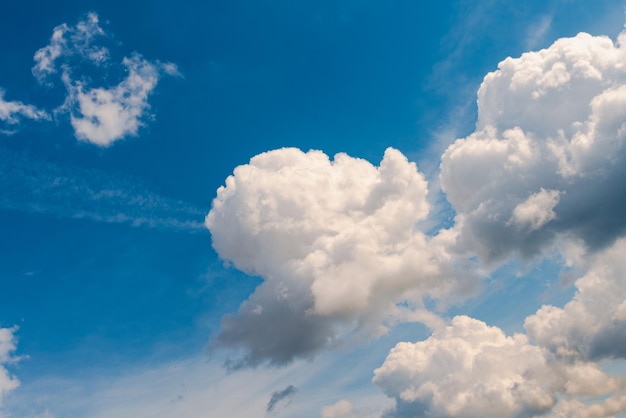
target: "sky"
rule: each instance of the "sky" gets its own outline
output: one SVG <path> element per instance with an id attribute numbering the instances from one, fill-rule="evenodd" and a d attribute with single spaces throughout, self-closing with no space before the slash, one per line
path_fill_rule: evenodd
<path id="1" fill-rule="evenodd" d="M 532 0 L 526 2 L 450 0 L 438 2 L 357 0 L 187 3 L 167 0 L 49 2 L 26 0 L 0 5 L 0 353 L 0 418 L 165 417 L 318 417 L 322 418 L 493 417 L 626 417 L 626 166 L 626 1 Z"/>

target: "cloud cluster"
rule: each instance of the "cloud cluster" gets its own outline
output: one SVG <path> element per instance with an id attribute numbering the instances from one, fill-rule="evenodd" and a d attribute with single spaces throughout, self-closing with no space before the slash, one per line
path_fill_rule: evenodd
<path id="1" fill-rule="evenodd" d="M 557 236 L 581 238 L 590 249 L 604 248 L 626 230 L 626 205 L 624 140 L 626 136 L 626 69 L 623 65 L 626 55 L 626 34 L 621 34 L 615 43 L 609 38 L 581 33 L 577 37 L 561 39 L 542 51 L 525 53 L 519 58 L 508 58 L 500 63 L 497 70 L 486 76 L 478 92 L 478 118 L 476 131 L 448 148 L 442 157 L 440 178 L 442 186 L 457 215 L 456 220 L 462 249 L 475 252 L 485 261 L 503 260 L 512 253 L 518 253 L 525 257 L 536 255 L 553 243 Z"/>
<path id="2" fill-rule="evenodd" d="M 18 379 L 11 375 L 5 367 L 8 364 L 13 364 L 17 359 L 12 355 L 16 349 L 16 339 L 14 335 L 16 328 L 0 328 L 0 408 L 2 407 L 3 399 L 8 393 L 16 389 L 19 385 Z M 0 416 L 2 415 L 0 411 Z"/>
<path id="3" fill-rule="evenodd" d="M 240 270 L 265 279 L 250 298 L 242 304 L 237 315 L 224 317 L 218 344 L 244 349 L 242 364 L 283 364 L 333 345 L 355 329 L 367 329 L 370 336 L 391 316 L 428 316 L 420 304 L 423 296 L 438 300 L 472 286 L 470 260 L 477 259 L 487 267 L 510 260 L 511 256 L 534 257 L 561 251 L 567 265 L 581 272 L 574 299 L 562 308 L 546 305 L 525 320 L 526 334 L 505 335 L 502 330 L 466 316 L 456 316 L 448 325 L 431 321 L 434 332 L 426 341 L 398 343 L 375 374 L 374 382 L 397 403 L 384 417 L 438 416 L 447 417 L 607 416 L 626 410 L 623 381 L 602 371 L 601 359 L 626 357 L 626 263 L 622 260 L 626 249 L 626 182 L 626 65 L 626 31 L 616 40 L 583 34 L 560 40 L 543 50 L 504 60 L 495 71 L 486 76 L 478 92 L 478 119 L 475 132 L 451 145 L 441 157 L 440 184 L 456 214 L 454 226 L 427 237 L 418 226 L 428 218 L 427 182 L 399 151 L 388 149 L 379 167 L 340 153 L 332 161 L 321 152 L 284 149 L 263 153 L 237 169 L 220 190 L 206 221 L 217 253 Z M 346 401 L 325 408 L 323 416 L 354 416 L 354 408 Z M 575 258 L 563 248 L 576 248 Z"/>
<path id="4" fill-rule="evenodd" d="M 205 221 L 213 236 L 213 246 L 222 259 L 227 260 L 240 270 L 263 277 L 264 282 L 240 308 L 237 315 L 224 317 L 218 343 L 243 348 L 249 353 L 246 362 L 254 364 L 265 361 L 280 365 L 297 357 L 308 357 L 323 348 L 337 343 L 341 336 L 356 329 L 371 335 L 381 333 L 381 318 L 403 311 L 396 303 L 404 301 L 418 306 L 423 296 L 439 299 L 450 294 L 467 292 L 474 282 L 453 263 L 445 250 L 446 236 L 428 237 L 415 226 L 428 216 L 427 183 L 414 164 L 398 151 L 389 148 L 379 166 L 340 153 L 331 161 L 323 152 L 282 149 L 261 154 L 253 158 L 249 164 L 237 167 L 220 190 Z"/>
<path id="5" fill-rule="evenodd" d="M 150 116 L 148 99 L 162 75 L 180 76 L 177 66 L 172 63 L 152 62 L 135 53 L 122 59 L 120 64 L 113 62 L 109 49 L 100 43 L 107 39 L 107 35 L 100 25 L 98 15 L 91 13 L 72 27 L 64 23 L 54 29 L 48 45 L 35 52 L 32 75 L 42 84 L 52 87 L 59 78 L 67 91 L 65 102 L 51 113 L 57 116 L 68 113 L 77 139 L 105 147 L 127 136 L 136 136 L 140 128 Z M 22 119 L 41 120 L 48 120 L 52 119 L 49 113 L 34 106 L 17 101 L 4 101 L 4 90 L 0 89 L 0 122 L 7 127 L 0 129 L 0 133 L 11 134 Z M 108 85 L 106 81 L 120 67 L 126 75 L 117 85 Z M 93 81 L 102 71 L 106 72 L 101 86 L 93 87 Z"/>
<path id="6" fill-rule="evenodd" d="M 502 61 L 498 70 L 486 76 L 478 93 L 479 112 L 476 132 L 450 146 L 442 156 L 440 180 L 443 188 L 456 213 L 454 249 L 463 254 L 476 254 L 485 262 L 503 261 L 515 253 L 527 257 L 543 254 L 558 239 L 567 265 L 583 273 L 576 282 L 577 294 L 563 308 L 544 306 L 524 321 L 527 335 L 517 334 L 509 338 L 499 329 L 467 317 L 455 317 L 448 326 L 436 329 L 429 339 L 415 343 L 398 343 L 375 374 L 374 382 L 396 401 L 396 408 L 388 412 L 389 417 L 421 416 L 462 417 L 516 416 L 603 417 L 626 411 L 624 380 L 607 375 L 601 368 L 602 359 L 626 359 L 626 265 L 622 258 L 626 250 L 625 185 L 626 85 L 625 51 L 626 33 L 622 33 L 615 44 L 608 38 L 580 34 L 573 38 L 561 39 L 546 49 Z"/>
<path id="7" fill-rule="evenodd" d="M 123 58 L 122 63 L 126 76 L 119 84 L 112 86 L 91 87 L 93 77 L 89 77 L 85 74 L 77 74 L 77 69 L 84 70 L 84 63 L 90 63 L 97 68 L 113 66 L 108 48 L 98 44 L 98 40 L 106 38 L 106 32 L 100 27 L 98 16 L 93 12 L 74 26 L 63 24 L 55 28 L 49 44 L 36 52 L 34 58 L 35 64 L 32 69 L 33 75 L 42 83 L 52 84 L 50 77 L 61 72 L 60 76 L 67 90 L 66 102 L 56 110 L 56 114 L 68 112 L 77 138 L 100 146 L 107 146 L 127 136 L 136 136 L 140 127 L 144 124 L 149 108 L 148 98 L 156 86 L 162 74 L 179 75 L 176 65 L 171 63 L 150 62 L 137 53 Z"/>
<path id="8" fill-rule="evenodd" d="M 490 327 L 480 321 L 464 316 L 453 317 L 450 325 L 436 330 L 428 340 L 415 343 L 400 342 L 391 351 L 382 366 L 375 371 L 374 382 L 389 396 L 396 399 L 397 409 L 387 412 L 389 417 L 414 416 L 417 410 L 429 416 L 452 417 L 524 417 L 540 415 L 548 411 L 556 405 L 560 394 L 595 396 L 606 394 L 620 388 L 620 381 L 607 375 L 594 363 L 581 361 L 564 362 L 541 347 L 531 344 L 525 335 L 519 333 L 508 338 L 498 327 Z"/>

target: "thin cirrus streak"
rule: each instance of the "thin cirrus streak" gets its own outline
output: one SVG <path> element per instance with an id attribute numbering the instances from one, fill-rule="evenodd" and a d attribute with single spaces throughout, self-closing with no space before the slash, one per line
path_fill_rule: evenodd
<path id="1" fill-rule="evenodd" d="M 129 224 L 136 227 L 152 228 L 192 233 L 205 231 L 202 222 L 204 211 L 183 201 L 167 198 L 146 189 L 140 184 L 93 169 L 62 167 L 53 163 L 33 159 L 26 155 L 0 149 L 0 172 L 4 178 L 0 186 L 0 209 L 44 214 L 67 218 L 84 219 L 100 222 Z"/>

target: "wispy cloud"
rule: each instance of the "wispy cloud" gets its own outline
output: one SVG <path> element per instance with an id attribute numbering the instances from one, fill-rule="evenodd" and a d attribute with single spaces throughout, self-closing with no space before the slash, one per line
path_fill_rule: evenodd
<path id="1" fill-rule="evenodd" d="M 192 232 L 202 231 L 203 210 L 181 201 L 164 197 L 147 189 L 139 183 L 96 170 L 63 166 L 0 149 L 0 172 L 3 176 L 3 180 L 0 184 L 0 208 L 45 214 L 59 217 L 83 219 L 111 223 L 124 223 L 134 226 Z"/>
<path id="2" fill-rule="evenodd" d="M 49 120 L 50 116 L 48 113 L 33 106 L 19 101 L 7 101 L 4 99 L 5 91 L 0 88 L 0 120 L 6 128 L 0 129 L 0 132 L 7 134 L 13 133 L 16 126 L 20 123 L 21 119 L 40 120 Z"/>
<path id="3" fill-rule="evenodd" d="M 77 55 L 83 59 L 87 59 L 96 64 L 101 64 L 108 60 L 109 56 L 109 52 L 107 48 L 103 46 L 92 45 L 97 38 L 105 35 L 104 31 L 99 25 L 99 19 L 96 13 L 90 13 L 75 26 L 69 26 L 64 23 L 54 28 L 50 41 L 48 45 L 36 51 L 34 58 L 35 64 L 32 68 L 32 73 L 40 83 L 44 83 L 49 82 L 49 76 L 58 72 L 59 62 L 61 59 Z M 60 64 L 65 67 L 65 71 L 70 71 L 66 65 Z"/>
<path id="4" fill-rule="evenodd" d="M 268 413 L 272 412 L 279 402 L 286 400 L 295 395 L 297 388 L 293 385 L 289 385 L 284 389 L 280 391 L 273 392 L 267 404 L 266 409 Z"/>

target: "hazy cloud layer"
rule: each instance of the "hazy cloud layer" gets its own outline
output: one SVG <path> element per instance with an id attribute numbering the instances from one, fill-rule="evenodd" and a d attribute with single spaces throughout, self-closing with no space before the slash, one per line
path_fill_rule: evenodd
<path id="1" fill-rule="evenodd" d="M 297 357 L 308 357 L 323 348 L 337 343 L 341 336 L 356 330 L 375 335 L 384 331 L 381 320 L 412 316 L 396 306 L 397 302 L 406 301 L 419 308 L 423 296 L 439 299 L 468 292 L 474 283 L 451 259 L 444 248 L 451 238 L 444 234 L 431 238 L 419 231 L 416 225 L 428 216 L 427 183 L 416 167 L 397 150 L 388 149 L 378 168 L 366 161 L 338 153 L 332 161 L 322 152 L 282 149 L 257 155 L 246 165 L 237 167 L 220 190 L 205 221 L 212 234 L 214 247 L 222 259 L 230 261 L 240 270 L 263 277 L 264 282 L 241 307 L 237 315 L 225 317 L 218 343 L 247 350 L 245 363 L 254 364 L 265 361 L 280 365 Z"/>
<path id="2" fill-rule="evenodd" d="M 2 416 L 2 412 L 1 410 L 4 397 L 19 386 L 19 380 L 10 373 L 5 366 L 13 363 L 18 360 L 13 355 L 17 343 L 14 334 L 17 328 L 0 328 L 0 416 Z"/>
<path id="3" fill-rule="evenodd" d="M 112 61 L 109 48 L 98 44 L 108 36 L 100 26 L 98 16 L 93 12 L 74 26 L 63 24 L 55 28 L 49 44 L 36 52 L 34 58 L 35 64 L 32 69 L 33 75 L 42 83 L 53 85 L 53 75 L 59 76 L 68 91 L 65 103 L 56 110 L 55 114 L 70 113 L 71 122 L 77 138 L 100 146 L 107 146 L 127 136 L 136 136 L 139 129 L 150 115 L 148 99 L 163 74 L 179 75 L 176 65 L 171 63 L 150 62 L 137 53 L 122 59 L 122 67 L 127 76 L 115 86 L 104 85 L 93 87 L 93 74 L 87 71 L 87 64 L 91 64 L 93 68 L 109 73 L 120 66 Z"/>
<path id="4" fill-rule="evenodd" d="M 143 185 L 98 170 L 60 166 L 50 162 L 34 159 L 24 154 L 10 152 L 0 148 L 0 171 L 3 175 L 3 180 L 0 184 L 0 208 L 5 209 L 44 214 L 67 218 L 87 219 L 100 222 L 117 223 L 125 223 L 135 226 L 193 232 L 204 230 L 202 223 L 203 211 L 187 203 L 162 196 L 149 190 Z"/>
<path id="5" fill-rule="evenodd" d="M 626 209 L 624 140 L 626 136 L 626 69 L 623 65 L 626 55 L 623 45 L 626 35 L 622 34 L 615 43 L 606 37 L 595 37 L 582 33 L 573 38 L 560 39 L 547 49 L 523 54 L 520 58 L 508 58 L 499 64 L 498 70 L 487 75 L 478 92 L 478 118 L 476 131 L 448 148 L 442 157 L 441 170 L 441 184 L 456 212 L 461 248 L 476 252 L 485 260 L 501 260 L 514 251 L 528 257 L 537 254 L 560 234 L 582 238 L 590 248 L 595 249 L 608 245 L 626 229 L 626 219 L 623 215 Z"/>

